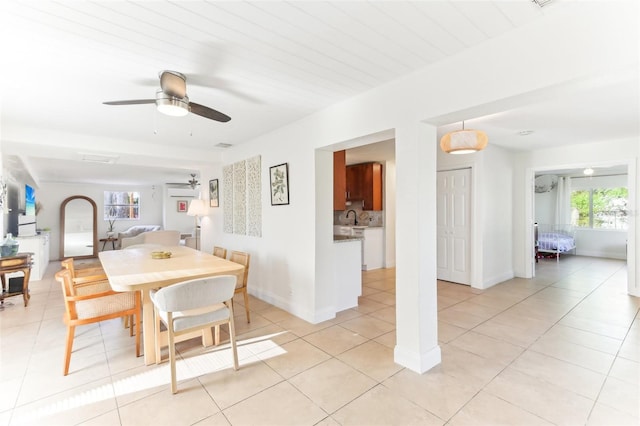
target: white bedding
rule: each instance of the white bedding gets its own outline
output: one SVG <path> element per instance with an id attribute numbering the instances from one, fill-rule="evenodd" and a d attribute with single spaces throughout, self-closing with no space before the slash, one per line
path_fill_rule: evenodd
<path id="1" fill-rule="evenodd" d="M 538 238 L 539 250 L 549 250 L 562 252 L 566 252 L 575 249 L 575 239 L 571 236 L 560 233 L 539 233 Z"/>

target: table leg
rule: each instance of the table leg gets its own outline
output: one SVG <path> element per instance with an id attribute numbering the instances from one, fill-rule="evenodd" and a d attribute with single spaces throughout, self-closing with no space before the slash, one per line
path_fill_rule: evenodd
<path id="1" fill-rule="evenodd" d="M 143 321 L 142 325 L 143 331 L 143 348 L 145 365 L 156 364 L 155 341 L 155 333 L 156 335 L 153 304 L 150 298 L 150 290 L 145 288 L 142 292 L 143 314 Z"/>

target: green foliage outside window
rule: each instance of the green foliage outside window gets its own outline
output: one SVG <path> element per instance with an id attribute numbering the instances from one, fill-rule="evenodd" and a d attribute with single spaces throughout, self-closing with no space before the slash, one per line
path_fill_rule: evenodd
<path id="1" fill-rule="evenodd" d="M 572 217 L 572 224 L 576 226 L 583 227 L 603 229 L 615 229 L 626 230 L 628 222 L 628 214 L 627 210 L 628 198 L 628 190 L 624 187 L 616 188 L 601 188 L 586 190 L 578 190 L 572 191 L 571 197 Z"/>

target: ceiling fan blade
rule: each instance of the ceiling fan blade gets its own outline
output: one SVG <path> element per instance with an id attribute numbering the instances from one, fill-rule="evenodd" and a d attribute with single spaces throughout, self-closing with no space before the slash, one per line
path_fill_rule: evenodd
<path id="1" fill-rule="evenodd" d="M 108 105 L 124 105 L 145 104 L 151 104 L 156 102 L 156 100 L 154 99 L 143 99 L 141 100 L 133 100 L 117 101 L 113 101 L 103 102 L 103 104 Z"/>
<path id="2" fill-rule="evenodd" d="M 228 122 L 232 118 L 218 111 L 208 107 L 192 102 L 189 103 L 189 108 L 192 113 L 199 115 L 203 117 L 221 122 Z"/>

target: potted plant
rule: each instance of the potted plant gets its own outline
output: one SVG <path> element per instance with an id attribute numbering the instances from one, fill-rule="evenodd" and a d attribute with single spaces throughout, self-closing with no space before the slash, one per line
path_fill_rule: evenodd
<path id="1" fill-rule="evenodd" d="M 117 216 L 116 217 L 116 212 L 114 207 L 111 207 L 109 210 L 108 223 L 107 238 L 112 238 L 115 236 L 115 232 L 114 227 Z"/>

